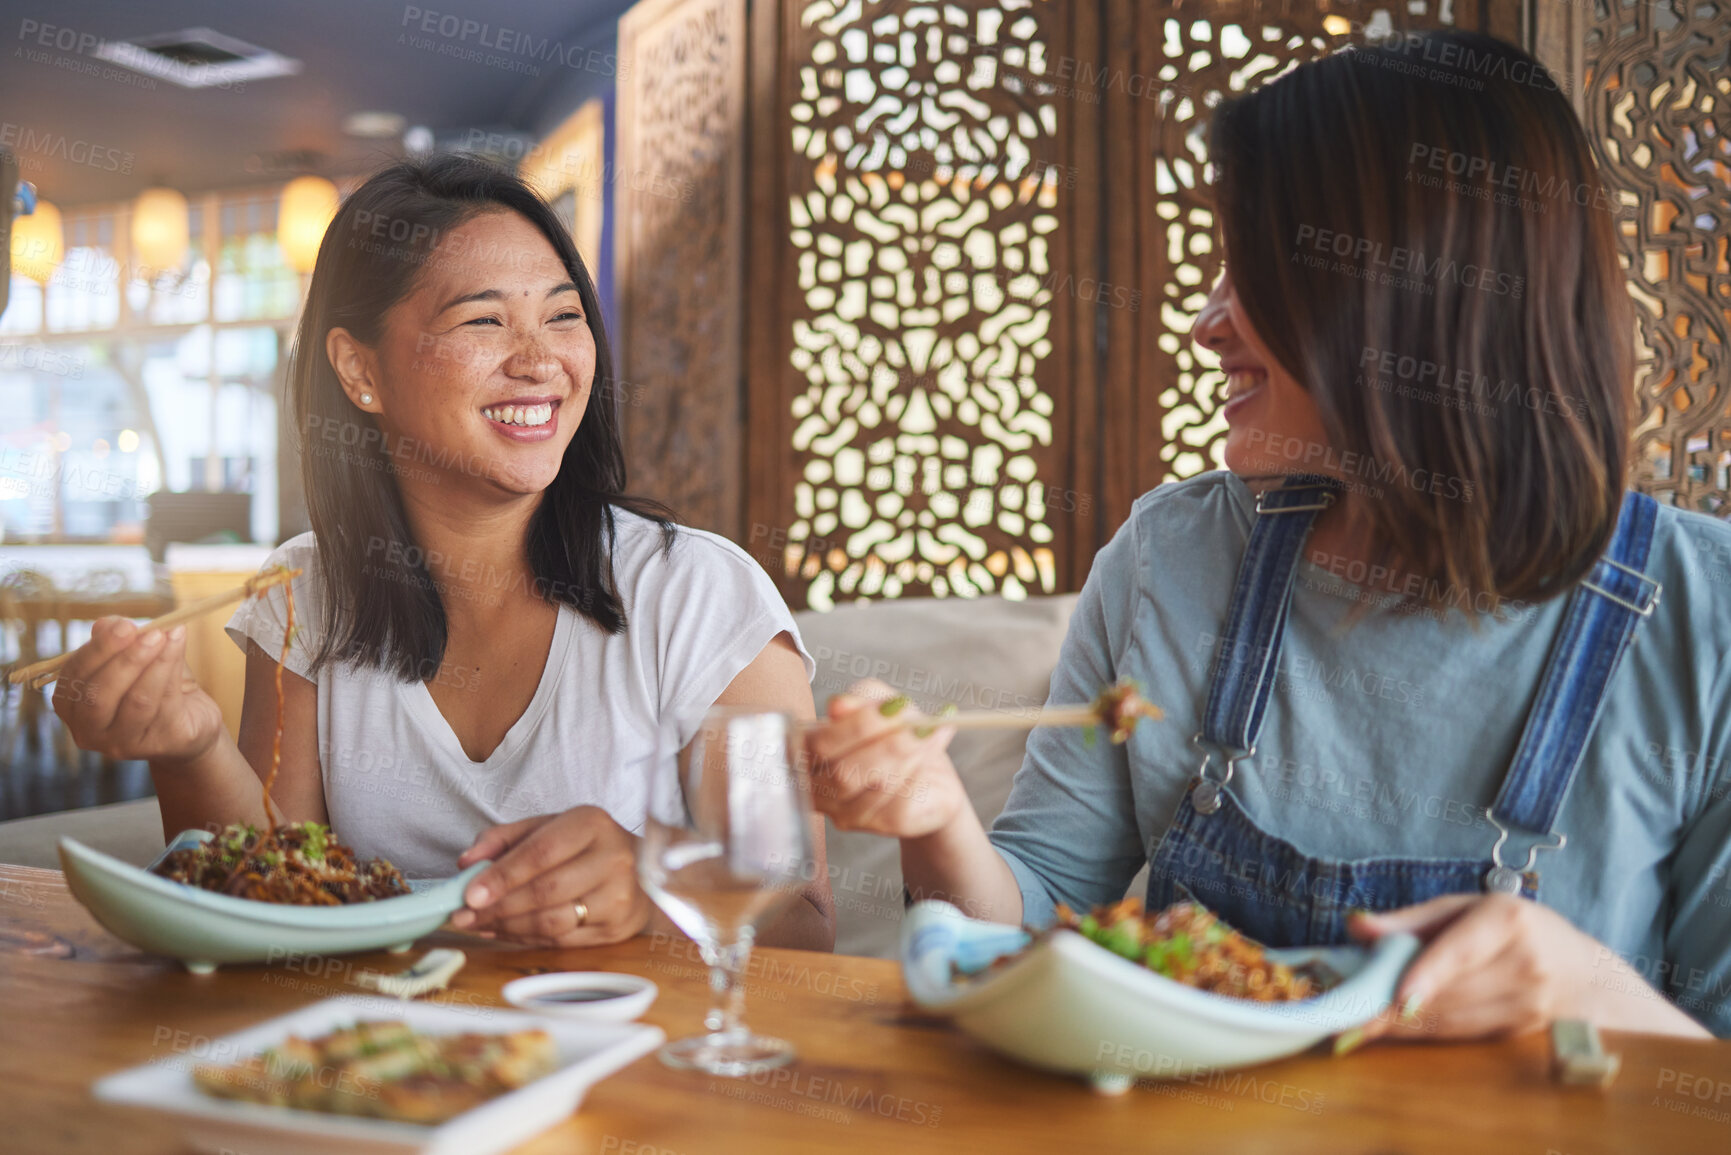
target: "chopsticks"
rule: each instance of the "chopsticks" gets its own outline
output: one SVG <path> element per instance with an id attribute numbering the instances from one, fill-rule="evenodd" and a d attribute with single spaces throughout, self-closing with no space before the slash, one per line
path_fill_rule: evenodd
<path id="1" fill-rule="evenodd" d="M 253 576 L 240 586 L 190 602 L 142 625 L 139 632 L 170 629 L 182 623 L 256 595 L 268 588 L 281 584 L 301 575 L 302 569 L 277 566 Z M 69 652 L 13 670 L 7 676 L 11 684 L 28 683 L 30 689 L 38 689 L 58 678 L 58 670 L 76 651 Z"/>
<path id="2" fill-rule="evenodd" d="M 900 716 L 895 719 L 900 728 L 927 728 L 952 727 L 958 730 L 1026 730 L 1044 726 L 1077 727 L 1107 724 L 1095 707 L 1087 705 L 1047 706 L 1037 711 L 1011 712 L 989 711 L 969 711 L 948 715 L 924 715 Z M 1157 707 L 1148 706 L 1151 713 L 1144 716 L 1157 719 L 1161 716 Z M 823 718 L 813 721 L 812 726 L 827 723 L 830 719 Z"/>
<path id="3" fill-rule="evenodd" d="M 952 727 L 958 730 L 1029 730 L 1040 727 L 1084 727 L 1105 726 L 1114 744 L 1124 743 L 1142 718 L 1161 720 L 1164 712 L 1143 698 L 1141 684 L 1126 675 L 1104 689 L 1091 704 L 1047 706 L 1035 711 L 1010 712 L 987 710 L 957 712 L 953 704 L 943 708 L 949 712 L 928 715 L 907 711 L 913 700 L 904 694 L 879 702 L 877 712 L 894 720 L 892 728 L 913 729 L 922 736 L 939 727 Z M 833 721 L 829 716 L 813 720 L 809 725 L 820 726 Z"/>
<path id="4" fill-rule="evenodd" d="M 1101 717 L 1091 705 L 1045 707 L 1036 711 L 1003 712 L 986 710 L 960 712 L 946 717 L 939 715 L 919 715 L 896 719 L 902 728 L 925 728 L 952 727 L 958 730 L 1030 729 L 1042 726 L 1084 726 L 1101 724 Z"/>

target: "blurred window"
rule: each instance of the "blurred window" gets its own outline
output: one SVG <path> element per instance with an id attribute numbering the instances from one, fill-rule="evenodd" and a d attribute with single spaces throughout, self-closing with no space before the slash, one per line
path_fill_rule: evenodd
<path id="1" fill-rule="evenodd" d="M 17 274 L 12 277 L 9 304 L 0 319 L 0 533 L 6 541 L 142 540 L 147 498 L 156 490 L 249 492 L 254 539 L 274 540 L 277 533 L 277 424 L 280 365 L 302 292 L 302 280 L 284 260 L 275 237 L 278 190 L 271 188 L 189 198 L 189 252 L 177 269 L 150 268 L 126 259 L 130 208 L 126 204 L 65 211 L 65 257 L 45 287 Z"/>

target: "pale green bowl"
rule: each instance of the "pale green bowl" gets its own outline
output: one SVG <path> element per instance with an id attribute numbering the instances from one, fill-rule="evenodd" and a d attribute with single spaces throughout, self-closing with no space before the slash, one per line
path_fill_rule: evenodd
<path id="1" fill-rule="evenodd" d="M 927 1011 L 952 1017 L 963 1030 L 1018 1060 L 1050 1070 L 1086 1076 L 1104 1093 L 1121 1093 L 1139 1078 L 1187 1078 L 1199 1072 L 1245 1067 L 1298 1053 L 1331 1036 L 1364 1025 L 1389 1008 L 1403 972 L 1420 948 L 1418 940 L 1407 934 L 1388 935 L 1369 948 L 1351 946 L 1274 950 L 1270 956 L 1291 965 L 1319 962 L 1341 976 L 1341 983 L 1316 998 L 1279 1004 L 1261 1003 L 1206 992 L 1180 984 L 1070 932 L 1051 935 L 999 971 L 971 979 L 956 979 L 955 968 L 974 974 L 991 960 L 1027 947 L 1031 937 L 1019 928 L 971 920 L 949 904 L 926 900 L 908 910 L 902 929 L 902 970 L 912 999 Z"/>
<path id="2" fill-rule="evenodd" d="M 181 960 L 192 973 L 209 973 L 222 963 L 271 962 L 311 955 L 328 955 L 381 949 L 405 951 L 419 938 L 439 928 L 462 904 L 466 884 L 489 864 L 480 861 L 450 879 L 410 881 L 412 895 L 333 907 L 317 907 L 267 903 L 215 893 L 153 875 L 149 870 L 172 851 L 196 845 L 212 837 L 208 831 L 184 831 L 148 867 L 133 866 L 67 837 L 60 840 L 59 855 L 71 893 L 114 935 L 143 950 Z"/>

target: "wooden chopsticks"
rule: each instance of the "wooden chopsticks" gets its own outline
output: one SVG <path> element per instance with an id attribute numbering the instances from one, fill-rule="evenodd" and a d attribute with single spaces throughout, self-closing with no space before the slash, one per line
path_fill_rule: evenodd
<path id="1" fill-rule="evenodd" d="M 947 717 L 918 715 L 896 719 L 903 728 L 935 727 L 952 727 L 958 730 L 1030 729 L 1042 726 L 1083 726 L 1100 724 L 1101 720 L 1096 710 L 1089 705 L 1047 707 L 1034 711 L 1007 712 L 980 710 L 956 713 Z"/>
<path id="2" fill-rule="evenodd" d="M 240 586 L 190 602 L 140 626 L 140 632 L 170 629 L 182 623 L 256 595 L 268 588 L 288 581 L 301 575 L 302 569 L 275 566 L 250 578 Z M 27 683 L 31 689 L 37 689 L 57 679 L 59 669 L 75 651 L 69 652 L 13 670 L 7 675 L 11 684 Z"/>
<path id="3" fill-rule="evenodd" d="M 1025 730 L 1045 726 L 1076 727 L 1102 725 L 1106 722 L 1095 707 L 1087 705 L 1047 706 L 1037 711 L 1006 712 L 994 711 L 969 711 L 948 715 L 900 715 L 894 719 L 901 728 L 927 728 L 952 727 L 958 730 Z M 1162 716 L 1156 707 L 1149 706 L 1146 717 L 1157 719 Z M 829 718 L 821 718 L 810 724 L 818 725 L 828 722 Z"/>

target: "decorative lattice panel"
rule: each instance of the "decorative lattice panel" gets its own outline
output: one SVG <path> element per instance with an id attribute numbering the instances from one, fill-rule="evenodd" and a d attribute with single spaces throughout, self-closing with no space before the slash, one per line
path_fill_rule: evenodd
<path id="1" fill-rule="evenodd" d="M 739 278 L 743 248 L 746 0 L 642 0 L 620 19 L 616 162 L 612 176 L 619 313 L 615 334 L 618 381 L 596 384 L 594 404 L 616 403 L 621 413 L 632 490 L 667 502 L 687 524 L 735 536 L 742 524 L 740 389 L 742 303 Z"/>
<path id="2" fill-rule="evenodd" d="M 1460 18 L 1462 6 L 1443 0 L 1421 0 L 1399 5 L 1218 4 L 1206 7 L 1207 19 L 1199 19 L 1196 6 L 1169 0 L 1142 8 L 1140 46 L 1155 88 L 1144 186 L 1154 218 L 1143 226 L 1154 231 L 1142 277 L 1156 313 L 1148 383 L 1158 390 L 1160 437 L 1158 462 L 1140 472 L 1139 487 L 1219 468 L 1226 430 L 1219 397 L 1225 383 L 1213 354 L 1196 351 L 1189 332 L 1220 272 L 1211 192 L 1206 182 L 1207 134 L 1213 110 L 1223 98 L 1255 88 L 1301 63 L 1351 44 L 1377 43 L 1391 31 L 1437 27 Z"/>
<path id="3" fill-rule="evenodd" d="M 811 0 L 800 7 L 794 60 L 789 173 L 791 367 L 804 384 L 791 395 L 792 506 L 784 571 L 816 609 L 858 597 L 1048 592 L 1056 588 L 1049 478 L 1055 400 L 1045 381 L 1053 351 L 1054 293 L 1064 291 L 1054 259 L 1063 173 L 1050 163 L 1062 110 L 1049 83 L 1055 6 L 1026 0 L 930 4 L 877 0 Z"/>
<path id="4" fill-rule="evenodd" d="M 1584 114 L 1604 178 L 1617 197 L 1618 230 L 1637 315 L 1637 395 L 1639 418 L 1635 443 L 1634 480 L 1639 487 L 1687 508 L 1725 515 L 1731 482 L 1731 356 L 1731 258 L 1731 5 L 1724 0 L 1659 1 L 1633 5 L 1595 0 L 1585 31 Z"/>

